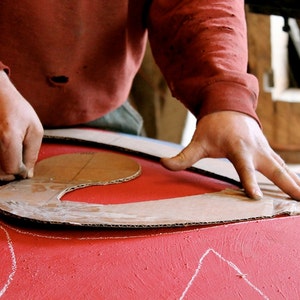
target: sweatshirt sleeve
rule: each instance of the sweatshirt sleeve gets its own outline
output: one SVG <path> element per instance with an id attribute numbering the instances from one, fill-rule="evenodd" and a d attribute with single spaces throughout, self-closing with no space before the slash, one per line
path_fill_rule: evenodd
<path id="1" fill-rule="evenodd" d="M 247 45 L 247 33 L 244 6 L 244 1 L 240 0 L 153 0 L 149 10 L 148 29 L 150 43 L 154 57 L 166 79 L 174 97 L 178 99 L 199 119 L 208 114 L 219 111 L 229 110 L 241 112 L 251 116 L 259 122 L 255 110 L 257 105 L 258 91 L 258 83 L 256 77 L 247 73 L 248 54 Z"/>

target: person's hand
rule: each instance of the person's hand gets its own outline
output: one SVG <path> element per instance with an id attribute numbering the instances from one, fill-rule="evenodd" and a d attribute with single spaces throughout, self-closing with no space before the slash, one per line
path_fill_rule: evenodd
<path id="1" fill-rule="evenodd" d="M 0 180 L 5 181 L 10 181 L 19 178 L 28 178 L 32 177 L 35 163 L 37 159 L 43 135 L 43 128 L 36 113 L 31 106 L 17 90 L 11 82 L 4 71 L 0 71 L 0 169 Z"/>
<path id="2" fill-rule="evenodd" d="M 176 156 L 172 158 L 163 158 L 161 161 L 164 166 L 171 170 L 182 170 L 191 166 L 200 159 L 209 157 L 214 158 L 227 158 L 231 161 L 235 168 L 246 193 L 251 198 L 260 200 L 263 196 L 255 175 L 255 170 L 260 172 L 286 193 L 294 199 L 300 200 L 300 180 L 296 174 L 289 170 L 283 160 L 271 149 L 256 120 L 244 114 L 231 111 L 222 111 L 205 116 L 198 122 L 196 130 L 189 145 L 185 148 Z"/>

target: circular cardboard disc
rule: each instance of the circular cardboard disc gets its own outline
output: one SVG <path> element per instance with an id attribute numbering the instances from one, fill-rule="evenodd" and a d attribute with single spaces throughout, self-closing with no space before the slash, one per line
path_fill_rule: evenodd
<path id="1" fill-rule="evenodd" d="M 35 168 L 35 179 L 39 179 L 48 180 L 52 182 L 67 183 L 72 183 L 76 184 L 85 183 L 90 184 L 95 183 L 106 182 L 110 183 L 127 181 L 135 178 L 140 175 L 141 171 L 140 165 L 132 159 L 126 156 L 113 153 L 99 152 L 91 152 L 89 153 L 78 153 L 64 154 L 51 157 L 38 162 Z"/>

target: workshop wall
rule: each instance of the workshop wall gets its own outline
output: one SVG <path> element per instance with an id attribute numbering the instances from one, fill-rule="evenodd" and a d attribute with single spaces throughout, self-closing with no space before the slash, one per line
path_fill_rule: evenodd
<path id="1" fill-rule="evenodd" d="M 273 149 L 283 157 L 288 163 L 300 163 L 300 100 L 292 102 L 278 100 L 272 98 L 271 90 L 265 89 L 265 76 L 272 71 L 271 54 L 270 23 L 270 15 L 256 14 L 247 11 L 248 43 L 249 41 L 249 72 L 258 77 L 260 88 L 259 102 L 257 112 L 262 123 L 264 132 L 268 139 Z"/>
<path id="2" fill-rule="evenodd" d="M 149 137 L 172 142 L 179 143 L 181 142 L 183 132 L 186 120 L 187 110 L 177 99 L 173 98 L 163 77 L 159 69 L 155 63 L 151 51 L 150 46 L 148 45 L 142 65 L 133 83 L 130 98 L 132 104 L 133 104 L 143 117 L 144 123 L 145 135 Z"/>

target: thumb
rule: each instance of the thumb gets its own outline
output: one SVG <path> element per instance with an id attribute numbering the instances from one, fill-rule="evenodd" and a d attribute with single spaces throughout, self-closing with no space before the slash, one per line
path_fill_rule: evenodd
<path id="1" fill-rule="evenodd" d="M 27 134 L 23 143 L 23 160 L 26 167 L 27 172 L 25 177 L 23 178 L 32 178 L 34 174 L 34 167 L 36 162 L 38 158 L 39 152 L 41 146 L 43 134 L 43 129 L 38 127 L 38 128 L 27 133 Z"/>
<path id="2" fill-rule="evenodd" d="M 195 163 L 202 158 L 206 157 L 205 152 L 199 143 L 198 143 L 191 141 L 191 143 L 175 156 L 170 158 L 162 158 L 161 160 L 161 164 L 166 168 L 170 170 L 175 171 L 183 170 L 190 167 Z"/>

